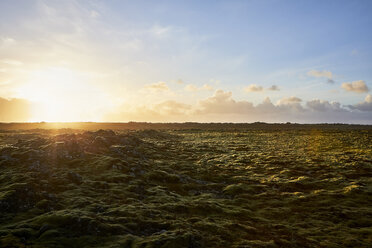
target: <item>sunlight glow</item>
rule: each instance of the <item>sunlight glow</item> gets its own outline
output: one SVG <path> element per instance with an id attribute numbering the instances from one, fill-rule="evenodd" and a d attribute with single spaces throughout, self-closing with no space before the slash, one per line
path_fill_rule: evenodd
<path id="1" fill-rule="evenodd" d="M 30 75 L 28 82 L 18 88 L 18 93 L 19 97 L 24 98 L 32 102 L 32 118 L 28 121 L 70 122 L 71 121 L 101 121 L 103 111 L 109 107 L 110 102 L 105 95 L 91 84 L 87 83 L 83 74 L 79 73 L 67 68 L 53 67 L 49 67 L 41 70 L 33 71 Z"/>

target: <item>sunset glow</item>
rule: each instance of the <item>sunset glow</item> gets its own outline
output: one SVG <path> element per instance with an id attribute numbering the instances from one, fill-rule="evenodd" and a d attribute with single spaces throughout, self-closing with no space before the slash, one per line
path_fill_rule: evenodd
<path id="1" fill-rule="evenodd" d="M 183 122 L 187 121 L 206 122 L 287 122 L 314 123 L 321 122 L 372 123 L 371 85 L 372 77 L 372 34 L 368 31 L 372 25 L 372 5 L 367 1 L 323 1 L 316 5 L 309 1 L 224 1 L 199 3 L 195 1 L 180 3 L 168 1 L 157 2 L 107 1 L 52 1 L 34 0 L 30 1 L 0 1 L 0 112 L 0 121 L 6 122 L 23 121 L 116 121 Z"/>
<path id="2" fill-rule="evenodd" d="M 32 115 L 30 121 L 68 122 L 75 121 L 102 121 L 102 112 L 109 104 L 109 100 L 97 89 L 86 81 L 86 79 L 78 73 L 67 68 L 54 67 L 32 71 L 28 80 L 16 89 L 18 97 L 32 102 Z"/>

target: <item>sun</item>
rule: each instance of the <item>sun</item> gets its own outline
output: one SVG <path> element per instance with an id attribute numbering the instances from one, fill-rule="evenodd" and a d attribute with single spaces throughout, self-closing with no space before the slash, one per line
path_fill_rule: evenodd
<path id="1" fill-rule="evenodd" d="M 39 70 L 32 71 L 27 82 L 17 89 L 18 96 L 26 99 L 32 102 L 32 117 L 29 121 L 67 122 L 78 121 L 100 121 L 102 116 L 102 109 L 105 108 L 108 102 L 104 94 L 93 85 L 87 81 L 83 74 L 67 68 L 54 67 L 50 67 Z"/>

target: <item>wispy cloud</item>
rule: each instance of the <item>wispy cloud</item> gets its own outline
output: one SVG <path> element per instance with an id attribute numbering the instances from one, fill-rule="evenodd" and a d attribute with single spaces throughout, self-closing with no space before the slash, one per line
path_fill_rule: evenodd
<path id="1" fill-rule="evenodd" d="M 189 85 L 186 85 L 184 89 L 186 89 L 184 90 L 189 92 L 206 91 L 212 91 L 213 89 L 213 87 L 207 84 L 202 85 L 204 86 L 198 87 L 192 84 L 187 84 Z"/>
<path id="2" fill-rule="evenodd" d="M 322 71 L 312 70 L 307 73 L 310 76 L 317 77 L 321 77 L 332 78 L 332 72 L 328 71 L 324 71 L 326 70 Z"/>
<path id="3" fill-rule="evenodd" d="M 278 91 L 280 90 L 278 86 L 277 85 L 273 85 L 265 89 L 263 86 L 261 86 L 254 84 L 252 84 L 244 88 L 244 91 L 249 93 L 250 92 L 254 92 L 271 91 Z"/>
<path id="4" fill-rule="evenodd" d="M 96 18 L 100 17 L 100 16 L 99 12 L 95 11 L 96 10 L 91 10 L 90 15 L 92 18 Z"/>
<path id="5" fill-rule="evenodd" d="M 151 33 L 155 36 L 159 38 L 163 38 L 169 35 L 173 28 L 170 26 L 164 26 L 158 25 L 154 25 L 150 30 Z"/>
<path id="6" fill-rule="evenodd" d="M 315 70 L 311 70 L 307 72 L 307 75 L 312 77 L 321 78 L 327 78 L 327 83 L 331 83 L 332 84 L 336 82 L 333 79 L 333 75 L 331 71 L 327 71 L 325 70 L 321 71 Z"/>
<path id="7" fill-rule="evenodd" d="M 156 83 L 148 84 L 144 86 L 145 89 L 157 92 L 161 92 L 168 91 L 170 90 L 166 83 L 164 82 L 158 82 Z"/>
<path id="8" fill-rule="evenodd" d="M 17 60 L 7 59 L 3 59 L 5 60 L 0 60 L 0 63 L 9 64 L 7 65 L 15 66 L 19 66 L 23 65 L 23 62 Z"/>
<path id="9" fill-rule="evenodd" d="M 10 45 L 15 43 L 15 40 L 13 38 L 7 37 L 1 37 L 0 40 L 0 46 L 5 46 Z"/>

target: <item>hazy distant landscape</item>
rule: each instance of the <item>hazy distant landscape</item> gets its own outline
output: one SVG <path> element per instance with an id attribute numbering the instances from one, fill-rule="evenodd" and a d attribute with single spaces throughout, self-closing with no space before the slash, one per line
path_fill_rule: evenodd
<path id="1" fill-rule="evenodd" d="M 203 124 L 195 123 L 171 124 L 131 123 L 127 124 L 85 123 L 84 129 L 63 129 L 55 124 L 0 124 L 0 247 L 278 247 L 369 247 L 372 242 L 372 146 L 372 126 L 352 125 L 244 124 Z M 64 124 L 69 127 L 83 124 Z"/>

